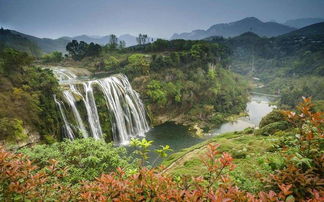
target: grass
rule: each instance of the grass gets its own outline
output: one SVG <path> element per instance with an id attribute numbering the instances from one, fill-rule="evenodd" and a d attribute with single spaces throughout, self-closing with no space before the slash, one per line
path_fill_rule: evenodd
<path id="1" fill-rule="evenodd" d="M 211 139 L 178 152 L 171 155 L 161 163 L 166 167 L 166 172 L 172 175 L 177 176 L 181 175 L 202 176 L 207 172 L 206 168 L 201 160 L 207 150 L 207 146 L 209 143 L 214 144 L 220 144 L 219 149 L 220 153 L 227 152 L 233 156 L 235 165 L 237 166 L 235 170 L 230 173 L 234 183 L 242 189 L 252 192 L 257 192 L 263 188 L 264 188 L 259 176 L 266 176 L 273 172 L 284 165 L 283 159 L 277 151 L 273 151 L 273 145 L 279 141 L 282 137 L 276 136 L 258 136 L 253 134 L 245 134 L 242 132 L 236 132 L 232 133 L 228 133 L 217 136 Z"/>

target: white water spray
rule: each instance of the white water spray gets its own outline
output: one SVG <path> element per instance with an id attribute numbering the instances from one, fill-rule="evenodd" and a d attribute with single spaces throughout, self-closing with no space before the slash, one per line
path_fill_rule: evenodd
<path id="1" fill-rule="evenodd" d="M 75 75 L 69 72 L 59 70 L 55 69 L 53 73 L 59 78 L 60 84 L 69 89 L 63 91 L 63 96 L 67 103 L 71 108 L 79 130 L 80 130 L 83 137 L 87 137 L 91 135 L 94 139 L 99 139 L 103 138 L 103 134 L 99 118 L 95 97 L 94 86 L 99 86 L 96 89 L 100 90 L 103 94 L 105 99 L 107 108 L 112 118 L 112 127 L 113 139 L 115 143 L 124 145 L 129 143 L 130 139 L 137 136 L 143 136 L 149 129 L 149 125 L 147 120 L 144 106 L 137 92 L 133 90 L 126 76 L 121 74 L 119 74 L 102 79 L 86 81 L 77 80 Z M 76 104 L 75 95 L 83 102 L 87 115 L 87 120 L 83 120 L 82 120 Z M 63 118 L 67 123 L 64 125 L 69 125 L 68 121 L 65 116 L 64 111 L 60 103 L 56 100 L 61 112 Z M 84 124 L 82 124 L 86 121 L 89 127 L 88 132 Z M 83 86 L 83 93 L 79 90 L 78 85 Z M 71 140 L 74 138 L 74 134 L 71 139 L 69 134 L 67 134 Z"/>

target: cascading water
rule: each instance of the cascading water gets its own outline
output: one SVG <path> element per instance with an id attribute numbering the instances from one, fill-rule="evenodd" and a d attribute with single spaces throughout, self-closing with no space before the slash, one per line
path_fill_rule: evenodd
<path id="1" fill-rule="evenodd" d="M 79 111 L 77 109 L 76 104 L 75 106 L 76 101 L 71 91 L 67 90 L 64 90 L 63 93 L 64 97 L 71 108 L 74 116 L 77 122 L 78 126 L 80 132 L 84 138 L 88 137 L 88 134 L 86 130 L 80 115 Z M 75 87 L 73 86 L 71 86 L 71 89 Z"/>
<path id="2" fill-rule="evenodd" d="M 94 82 L 90 81 L 89 82 L 83 83 L 84 90 L 86 95 L 83 99 L 87 112 L 88 119 L 92 134 L 95 139 L 100 139 L 102 136 L 102 131 L 101 127 L 98 113 L 97 109 L 93 92 L 92 83 Z"/>
<path id="3" fill-rule="evenodd" d="M 105 96 L 107 106 L 109 110 L 113 113 L 114 117 L 115 123 L 113 127 L 114 140 L 128 144 L 129 137 L 133 135 L 144 136 L 144 132 L 145 132 L 150 128 L 146 120 L 146 116 L 143 103 L 141 101 L 138 94 L 132 89 L 130 84 L 126 76 L 120 74 L 115 76 L 99 80 L 97 82 L 101 88 Z"/>
<path id="4" fill-rule="evenodd" d="M 94 94 L 95 94 L 94 87 L 97 86 L 96 90 L 100 90 L 104 96 L 107 108 L 112 118 L 111 122 L 113 138 L 114 142 L 118 144 L 128 144 L 131 137 L 142 136 L 149 130 L 149 125 L 147 120 L 144 106 L 137 92 L 133 90 L 126 76 L 121 74 L 119 74 L 105 78 L 96 80 L 78 80 L 74 74 L 65 70 L 57 69 L 52 70 L 59 80 L 61 85 L 66 89 L 63 92 L 64 99 L 71 109 L 77 126 L 76 127 L 83 137 L 91 136 L 96 139 L 104 138 L 99 118 L 98 111 Z M 55 101 L 59 107 L 65 126 L 67 129 L 67 138 L 74 139 L 75 135 L 74 135 L 64 111 L 62 107 L 63 103 L 55 98 Z M 77 96 L 78 100 L 82 100 L 86 112 L 87 118 L 88 132 L 84 124 L 85 120 L 82 120 L 78 107 L 76 105 L 77 99 L 74 98 Z"/>
<path id="5" fill-rule="evenodd" d="M 54 95 L 54 100 L 57 105 L 58 105 L 61 115 L 63 119 L 64 125 L 66 132 L 67 135 L 69 139 L 74 139 L 74 135 L 73 131 L 70 126 L 69 122 L 67 120 L 66 116 L 62 107 L 63 102 L 62 104 L 62 102 L 57 100 L 56 97 L 56 95 Z"/>

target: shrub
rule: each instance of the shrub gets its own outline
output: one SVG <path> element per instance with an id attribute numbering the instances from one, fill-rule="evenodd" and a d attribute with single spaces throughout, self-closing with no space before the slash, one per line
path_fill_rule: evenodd
<path id="1" fill-rule="evenodd" d="M 0 121 L 0 140 L 14 141 L 17 140 L 23 140 L 29 137 L 27 135 L 24 131 L 23 125 L 23 121 L 19 120 L 20 119 L 1 118 Z"/>
<path id="2" fill-rule="evenodd" d="M 54 63 L 61 62 L 63 59 L 63 54 L 61 52 L 55 51 L 53 52 L 52 53 L 43 55 L 42 58 L 43 62 L 48 63 Z"/>
<path id="3" fill-rule="evenodd" d="M 267 125 L 263 127 L 256 131 L 256 135 L 263 135 L 267 136 L 272 135 L 278 131 L 280 131 L 285 130 L 289 128 L 289 123 L 286 121 L 277 121 L 279 122 L 274 122 Z"/>
<path id="4" fill-rule="evenodd" d="M 153 101 L 158 103 L 161 106 L 166 104 L 167 102 L 167 94 L 162 88 L 162 84 L 161 82 L 156 80 L 152 80 L 147 86 L 148 89 L 146 93 Z"/>
<path id="5" fill-rule="evenodd" d="M 143 54 L 134 54 L 128 57 L 128 63 L 127 67 L 128 71 L 135 73 L 146 74 L 150 73 L 149 72 L 150 65 L 150 61 L 149 57 Z"/>
<path id="6" fill-rule="evenodd" d="M 260 121 L 259 127 L 261 128 L 271 123 L 276 122 L 283 121 L 285 120 L 285 116 L 284 115 L 281 111 L 277 110 L 274 110 L 262 118 L 261 123 Z"/>
<path id="7" fill-rule="evenodd" d="M 114 147 L 112 143 L 107 144 L 103 141 L 97 141 L 91 138 L 84 139 L 80 139 L 73 141 L 68 141 L 57 143 L 50 145 L 38 145 L 32 148 L 25 148 L 19 151 L 26 155 L 38 165 L 42 167 L 45 166 L 50 159 L 55 159 L 59 161 L 58 165 L 62 168 L 69 166 L 69 177 L 64 180 L 75 183 L 82 180 L 91 180 L 98 176 L 102 173 L 114 171 L 119 167 L 123 167 L 126 170 L 132 167 L 129 156 L 128 156 L 125 148 L 121 147 Z"/>
<path id="8" fill-rule="evenodd" d="M 104 60 L 105 67 L 104 65 L 105 70 L 112 70 L 110 69 L 114 68 L 118 67 L 120 63 L 118 59 L 113 56 L 109 56 L 108 58 Z"/>

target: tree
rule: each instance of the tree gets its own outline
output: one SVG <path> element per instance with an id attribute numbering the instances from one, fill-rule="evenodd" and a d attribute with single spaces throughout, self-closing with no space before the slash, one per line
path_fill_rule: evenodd
<path id="1" fill-rule="evenodd" d="M 99 56 L 99 55 L 101 51 L 101 46 L 98 44 L 94 44 L 92 41 L 89 45 L 87 52 L 87 56 Z"/>
<path id="2" fill-rule="evenodd" d="M 66 49 L 75 61 L 76 60 L 80 60 L 87 56 L 99 56 L 102 48 L 101 47 L 99 44 L 95 44 L 92 42 L 89 44 L 81 40 L 79 44 L 78 41 L 74 40 L 73 41 L 67 44 Z"/>
<path id="3" fill-rule="evenodd" d="M 80 60 L 84 58 L 87 54 L 88 50 L 88 46 L 89 46 L 86 42 L 82 41 L 81 40 L 79 44 L 77 40 L 72 40 L 72 42 L 69 42 L 66 47 L 66 49 L 75 61 L 76 60 Z"/>
<path id="4" fill-rule="evenodd" d="M 120 62 L 117 58 L 113 56 L 109 56 L 108 58 L 104 60 L 104 63 L 105 67 L 104 65 L 105 70 L 109 70 L 113 68 L 116 68 L 120 63 Z"/>
<path id="5" fill-rule="evenodd" d="M 127 68 L 132 72 L 138 73 L 139 72 L 143 74 L 147 74 L 149 71 L 150 65 L 150 61 L 148 57 L 146 55 L 142 54 L 132 54 L 128 59 L 128 63 Z"/>
<path id="6" fill-rule="evenodd" d="M 61 62 L 63 60 L 63 56 L 61 52 L 55 51 L 49 54 L 44 55 L 42 58 L 42 60 L 46 63 L 57 62 Z"/>
<path id="7" fill-rule="evenodd" d="M 33 58 L 29 56 L 28 55 L 28 54 L 24 52 L 20 52 L 13 49 L 7 48 L 9 49 L 6 49 L 0 53 L 1 58 L 0 59 L 0 73 L 10 74 L 12 72 L 16 71 L 20 73 L 23 73 L 23 67 L 26 66 L 30 65 L 33 60 Z"/>
<path id="8" fill-rule="evenodd" d="M 136 38 L 138 45 L 145 45 L 148 41 L 149 43 L 149 39 L 147 34 L 138 34 L 140 35 Z"/>
<path id="9" fill-rule="evenodd" d="M 126 46 L 126 42 L 124 40 L 120 40 L 122 41 L 119 41 L 119 49 L 124 49 Z"/>
<path id="10" fill-rule="evenodd" d="M 116 35 L 112 34 L 111 33 L 108 45 L 108 48 L 113 50 L 117 48 L 118 44 L 118 39 Z"/>

